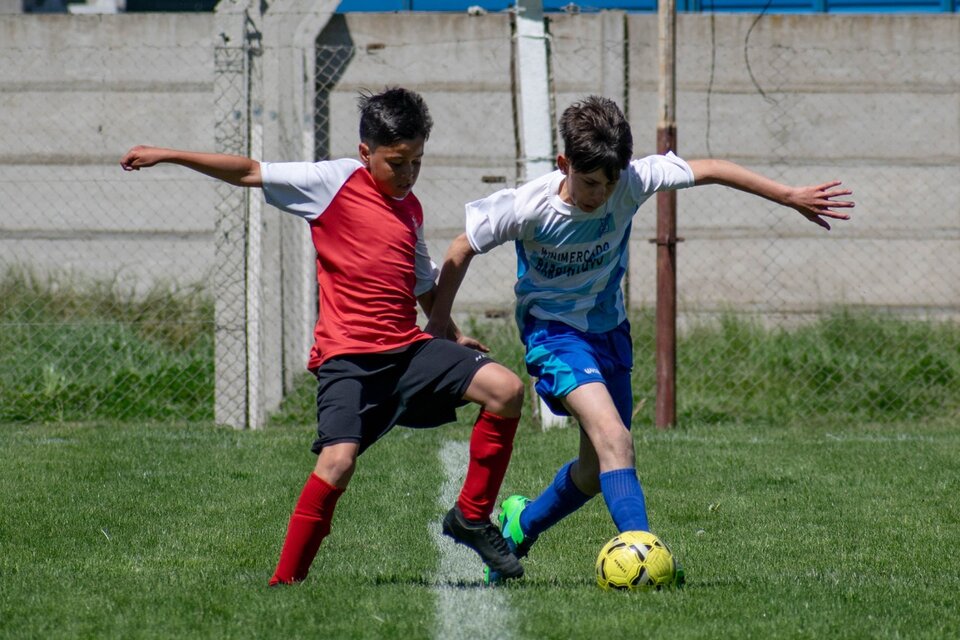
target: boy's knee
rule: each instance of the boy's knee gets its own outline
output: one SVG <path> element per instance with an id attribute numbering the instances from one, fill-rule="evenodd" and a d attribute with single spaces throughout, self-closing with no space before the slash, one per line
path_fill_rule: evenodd
<path id="1" fill-rule="evenodd" d="M 504 397 L 503 402 L 509 408 L 519 414 L 522 409 L 525 395 L 525 388 L 521 379 L 510 371 L 510 375 L 504 385 Z"/>
<path id="2" fill-rule="evenodd" d="M 520 415 L 523 407 L 525 389 L 522 381 L 515 373 L 500 364 L 488 365 L 482 369 L 485 377 L 483 387 L 486 391 L 482 403 L 484 408 L 492 413 L 505 417 L 516 417 Z"/>
<path id="3" fill-rule="evenodd" d="M 357 456 L 357 446 L 351 443 L 347 446 L 333 445 L 326 447 L 320 452 L 314 472 L 320 477 L 334 486 L 345 487 L 349 481 L 355 469 Z"/>
<path id="4" fill-rule="evenodd" d="M 603 441 L 595 445 L 600 466 L 609 469 L 631 467 L 635 466 L 635 457 L 632 436 L 630 432 L 621 426 L 619 429 L 611 429 L 604 434 Z"/>

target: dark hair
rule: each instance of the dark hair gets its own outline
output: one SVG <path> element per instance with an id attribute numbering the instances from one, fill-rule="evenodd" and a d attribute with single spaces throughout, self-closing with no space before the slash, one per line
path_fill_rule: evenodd
<path id="1" fill-rule="evenodd" d="M 608 179 L 615 180 L 621 171 L 627 167 L 633 153 L 633 143 L 631 129 L 623 114 L 615 102 L 607 98 L 593 95 L 571 105 L 564 111 L 559 123 L 560 132 L 564 145 L 564 154 L 574 169 L 579 172 L 588 173 L 602 168 Z"/>
<path id="2" fill-rule="evenodd" d="M 390 145 L 403 140 L 410 140 L 422 137 L 426 140 L 429 136 L 433 122 L 423 98 L 415 92 L 397 87 L 391 87 L 378 94 L 361 93 L 358 102 L 361 114 L 359 132 L 361 140 L 372 148 L 382 145 Z"/>

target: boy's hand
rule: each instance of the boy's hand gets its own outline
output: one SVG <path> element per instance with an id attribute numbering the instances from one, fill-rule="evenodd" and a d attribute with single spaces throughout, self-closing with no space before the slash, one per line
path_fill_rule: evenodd
<path id="1" fill-rule="evenodd" d="M 469 348 L 485 353 L 491 351 L 486 345 L 471 337 L 463 335 L 452 322 L 442 323 L 429 320 L 424 328 L 424 332 L 438 338 L 451 340 Z"/>
<path id="2" fill-rule="evenodd" d="M 459 344 L 480 352 L 487 353 L 490 351 L 489 347 L 475 339 L 461 334 L 456 341 Z"/>
<path id="3" fill-rule="evenodd" d="M 829 224 L 824 218 L 832 218 L 842 220 L 850 219 L 850 213 L 832 210 L 836 208 L 852 208 L 856 205 L 853 201 L 841 200 L 835 200 L 834 198 L 851 195 L 853 190 L 845 189 L 835 189 L 842 183 L 839 181 L 833 181 L 819 185 L 794 188 L 789 196 L 787 204 L 798 211 L 809 220 L 828 230 L 831 228 Z"/>
<path id="4" fill-rule="evenodd" d="M 139 145 L 130 149 L 120 161 L 121 167 L 126 171 L 135 171 L 142 168 L 151 167 L 155 165 L 163 159 L 162 150 L 154 147 Z"/>

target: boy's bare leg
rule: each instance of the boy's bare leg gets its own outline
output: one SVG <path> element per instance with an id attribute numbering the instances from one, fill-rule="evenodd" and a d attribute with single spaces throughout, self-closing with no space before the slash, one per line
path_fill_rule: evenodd
<path id="1" fill-rule="evenodd" d="M 285 540 L 275 572 L 270 581 L 270 585 L 295 583 L 305 579 L 322 541 L 329 534 L 334 510 L 338 499 L 344 491 L 355 469 L 359 443 L 343 442 L 324 447 L 319 454 L 314 470 L 306 482 L 290 519 Z"/>
<path id="2" fill-rule="evenodd" d="M 339 442 L 323 448 L 318 456 L 314 471 L 317 476 L 332 485 L 342 489 L 346 488 L 355 470 L 357 458 L 359 454 L 359 443 L 353 442 Z"/>
<path id="3" fill-rule="evenodd" d="M 624 426 L 613 400 L 604 384 L 597 382 L 586 384 L 575 389 L 564 398 L 564 405 L 577 420 L 586 436 L 588 442 L 581 441 L 581 454 L 588 454 L 585 460 L 581 458 L 582 476 L 575 471 L 574 479 L 583 490 L 589 488 L 583 484 L 591 481 L 589 472 L 593 472 L 592 482 L 596 482 L 596 476 L 603 472 L 621 468 L 634 466 L 634 456 L 633 441 L 629 430 Z"/>
<path id="4" fill-rule="evenodd" d="M 565 398 L 565 405 L 579 422 L 589 442 L 589 447 L 581 440 L 581 453 L 590 453 L 591 447 L 595 455 L 582 460 L 571 469 L 571 478 L 586 493 L 594 492 L 598 485 L 615 523 L 620 531 L 649 529 L 645 500 L 636 472 L 632 434 L 623 424 L 612 398 L 603 383 L 590 383 L 577 388 Z"/>
<path id="5" fill-rule="evenodd" d="M 522 410 L 524 395 L 524 389 L 522 381 L 511 371 L 499 363 L 492 362 L 478 369 L 465 394 L 465 399 L 480 405 L 487 411 L 503 417 L 519 418 Z"/>

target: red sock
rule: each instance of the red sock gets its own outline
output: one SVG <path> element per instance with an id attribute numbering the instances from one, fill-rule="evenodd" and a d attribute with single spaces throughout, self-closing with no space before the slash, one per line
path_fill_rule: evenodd
<path id="1" fill-rule="evenodd" d="M 482 410 L 473 428 L 470 443 L 470 458 L 464 484 L 457 502 L 466 519 L 475 521 L 489 519 L 503 480 L 511 455 L 519 417 L 510 418 L 498 416 Z"/>
<path id="2" fill-rule="evenodd" d="M 271 587 L 281 582 L 288 584 L 304 580 L 322 541 L 329 534 L 334 509 L 337 501 L 345 490 L 332 486 L 312 472 L 303 489 L 289 522 L 287 533 L 275 572 L 269 583 Z"/>

